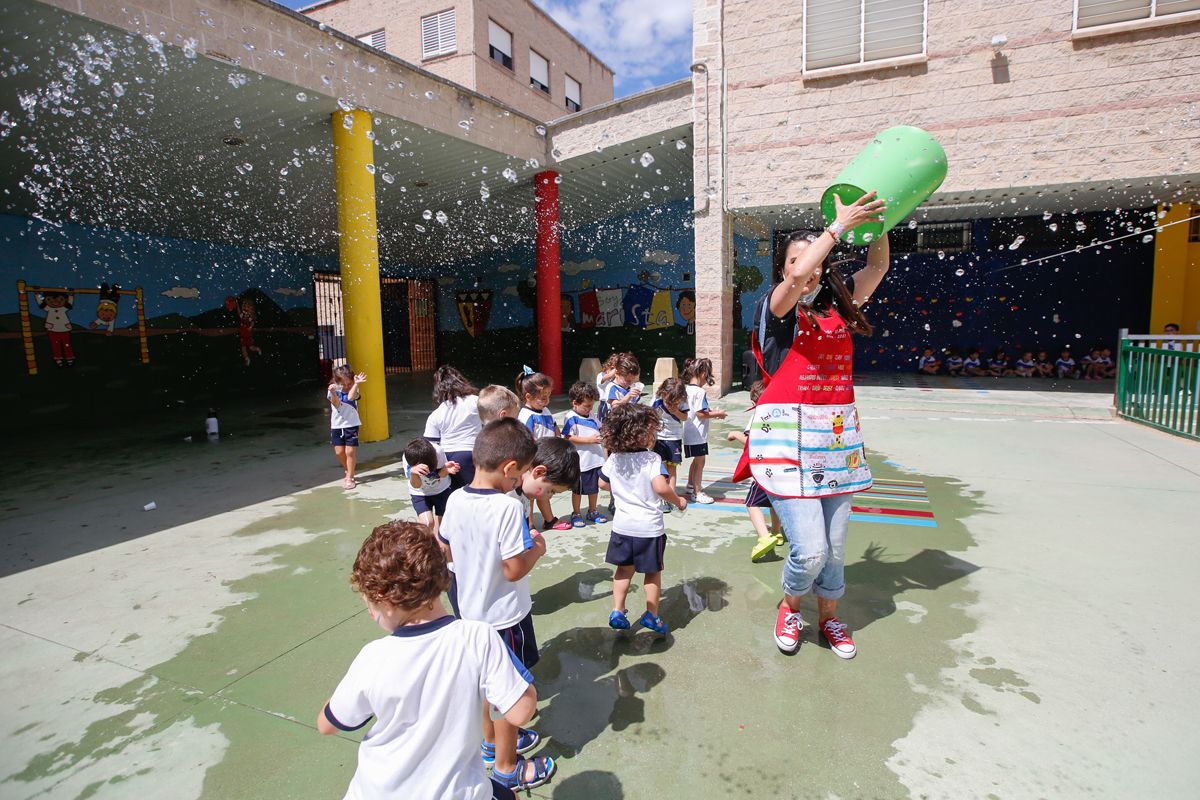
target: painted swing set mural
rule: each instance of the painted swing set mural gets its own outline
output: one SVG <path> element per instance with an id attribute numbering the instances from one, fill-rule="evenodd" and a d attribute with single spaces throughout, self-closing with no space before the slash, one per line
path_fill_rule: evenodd
<path id="1" fill-rule="evenodd" d="M 59 367 L 72 367 L 76 359 L 70 339 L 76 328 L 69 315 L 74 309 L 76 295 L 97 295 L 97 302 L 94 319 L 85 330 L 102 331 L 107 337 L 114 334 L 119 302 L 122 297 L 135 297 L 141 364 L 149 363 L 149 351 L 145 320 L 143 291 L 141 287 L 127 289 L 105 283 L 96 288 L 45 287 L 26 284 L 25 280 L 17 280 L 17 289 L 21 332 L 28 375 L 37 375 L 38 367 L 29 307 L 30 294 L 37 306 L 45 312 L 44 325 L 54 363 Z"/>

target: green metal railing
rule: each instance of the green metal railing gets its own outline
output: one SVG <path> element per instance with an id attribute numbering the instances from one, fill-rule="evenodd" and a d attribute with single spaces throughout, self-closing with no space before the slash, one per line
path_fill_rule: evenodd
<path id="1" fill-rule="evenodd" d="M 1169 339 L 1159 336 L 1126 335 L 1121 336 L 1117 375 L 1116 409 L 1119 416 L 1160 430 L 1200 441 L 1200 336 L 1179 336 Z"/>

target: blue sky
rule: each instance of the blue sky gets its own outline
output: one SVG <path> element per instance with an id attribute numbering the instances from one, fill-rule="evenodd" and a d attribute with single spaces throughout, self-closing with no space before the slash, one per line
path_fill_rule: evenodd
<path id="1" fill-rule="evenodd" d="M 615 96 L 619 97 L 687 77 L 692 54 L 692 0 L 533 0 L 615 71 Z M 312 0 L 281 0 L 283 4 L 295 8 L 311 4 Z"/>

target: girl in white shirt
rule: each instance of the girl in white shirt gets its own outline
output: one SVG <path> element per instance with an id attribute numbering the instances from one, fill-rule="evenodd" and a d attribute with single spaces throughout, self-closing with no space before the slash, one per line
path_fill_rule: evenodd
<path id="1" fill-rule="evenodd" d="M 459 471 L 451 476 L 451 489 L 457 489 L 470 484 L 475 472 L 472 449 L 481 427 L 478 411 L 478 391 L 457 369 L 444 364 L 435 371 L 433 397 L 436 408 L 427 420 L 423 436 L 431 442 L 439 444 L 448 460 L 459 464 Z"/>
<path id="2" fill-rule="evenodd" d="M 355 489 L 356 453 L 359 442 L 359 431 L 361 420 L 357 410 L 357 404 L 360 394 L 359 386 L 366 381 L 365 373 L 354 373 L 349 364 L 345 364 L 334 369 L 331 382 L 327 389 L 327 399 L 331 406 L 331 441 L 336 455 L 345 472 L 343 484 L 345 489 Z"/>
<path id="3" fill-rule="evenodd" d="M 686 495 L 689 500 L 701 504 L 713 504 L 713 498 L 703 492 L 703 471 L 708 449 L 709 424 L 711 419 L 723 419 L 727 416 L 724 410 L 709 408 L 706 387 L 715 385 L 711 359 L 686 359 L 681 379 L 687 384 L 688 418 L 684 433 L 684 456 L 692 459 L 689 471 Z"/>

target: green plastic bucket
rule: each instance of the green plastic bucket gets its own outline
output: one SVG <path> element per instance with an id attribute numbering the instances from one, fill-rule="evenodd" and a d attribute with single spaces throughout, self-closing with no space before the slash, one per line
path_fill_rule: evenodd
<path id="1" fill-rule="evenodd" d="M 876 239 L 904 220 L 937 190 L 947 175 L 948 163 L 944 149 L 932 135 L 921 129 L 910 126 L 896 126 L 883 131 L 844 168 L 835 181 L 823 194 L 821 208 L 827 224 L 836 220 L 835 193 L 845 205 L 852 203 L 873 189 L 888 204 L 882 223 L 866 223 L 847 233 L 846 240 L 851 243 L 865 244 Z"/>

